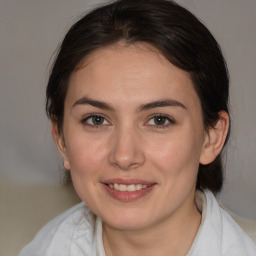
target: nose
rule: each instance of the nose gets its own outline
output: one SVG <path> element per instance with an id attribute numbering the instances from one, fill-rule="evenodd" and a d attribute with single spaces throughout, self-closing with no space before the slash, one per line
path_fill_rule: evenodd
<path id="1" fill-rule="evenodd" d="M 111 150 L 109 156 L 109 160 L 110 164 L 122 170 L 128 170 L 135 169 L 139 167 L 144 164 L 145 160 L 145 156 L 143 150 L 143 144 L 142 144 L 140 139 L 139 138 L 138 132 L 135 131 L 135 129 L 127 128 L 121 128 L 113 134 L 112 135 L 112 141 Z"/>

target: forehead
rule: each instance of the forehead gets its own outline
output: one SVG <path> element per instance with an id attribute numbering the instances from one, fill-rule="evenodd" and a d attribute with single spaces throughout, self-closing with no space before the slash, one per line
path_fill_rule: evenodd
<path id="1" fill-rule="evenodd" d="M 189 73 L 178 68 L 171 63 L 153 47 L 146 44 L 141 43 L 133 45 L 125 45 L 120 43 L 115 45 L 110 46 L 96 50 L 86 57 L 79 67 L 72 75 L 70 81 L 67 97 L 75 100 L 79 97 L 85 96 L 95 98 L 96 96 L 98 100 L 106 100 L 106 98 L 133 102 L 137 100 L 146 101 L 153 101 L 158 97 L 162 98 L 173 97 L 177 100 L 185 101 L 189 104 L 188 100 L 193 101 L 198 99 L 192 82 Z"/>

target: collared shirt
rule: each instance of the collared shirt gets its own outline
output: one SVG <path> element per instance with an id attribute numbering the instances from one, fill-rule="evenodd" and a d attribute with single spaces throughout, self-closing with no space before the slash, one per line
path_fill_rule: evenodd
<path id="1" fill-rule="evenodd" d="M 83 202 L 73 207 L 54 219 L 42 228 L 31 243 L 22 250 L 19 256 L 105 256 L 104 248 L 102 238 L 102 221 L 92 213 Z M 196 191 L 195 201 L 198 209 L 202 214 L 202 221 L 192 246 L 186 256 L 256 256 L 256 246 L 252 240 L 246 235 L 230 216 L 230 215 L 219 206 L 213 194 L 209 191 L 200 192 Z"/>

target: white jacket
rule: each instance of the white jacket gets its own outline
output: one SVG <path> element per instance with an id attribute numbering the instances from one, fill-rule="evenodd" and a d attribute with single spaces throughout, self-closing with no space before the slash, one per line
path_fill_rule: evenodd
<path id="1" fill-rule="evenodd" d="M 102 223 L 100 219 L 95 217 L 91 211 L 87 207 L 83 202 L 73 207 L 54 219 L 42 228 L 31 243 L 22 250 L 19 256 L 105 256 L 102 238 Z M 196 237 L 192 246 L 187 256 L 256 256 L 256 246 L 252 240 L 248 237 L 234 221 L 227 212 L 224 211 L 218 204 L 214 196 L 211 192 L 207 191 L 203 193 L 198 191 L 196 194 L 196 203 L 198 208 L 202 213 L 202 221 Z"/>

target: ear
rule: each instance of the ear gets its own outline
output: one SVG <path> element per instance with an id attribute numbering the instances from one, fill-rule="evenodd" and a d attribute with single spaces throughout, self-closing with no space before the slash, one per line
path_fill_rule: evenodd
<path id="1" fill-rule="evenodd" d="M 229 128 L 229 116 L 227 112 L 225 111 L 220 111 L 219 114 L 219 119 L 217 123 L 214 127 L 210 128 L 206 135 L 202 151 L 200 158 L 200 163 L 204 165 L 208 164 L 214 161 L 215 159 L 220 153 L 224 145 L 227 135 Z"/>
<path id="2" fill-rule="evenodd" d="M 52 122 L 52 135 L 56 145 L 60 153 L 63 158 L 64 164 L 64 168 L 68 170 L 70 170 L 70 165 L 67 153 L 65 142 L 63 134 L 60 134 L 58 130 L 58 127 L 56 122 Z"/>

